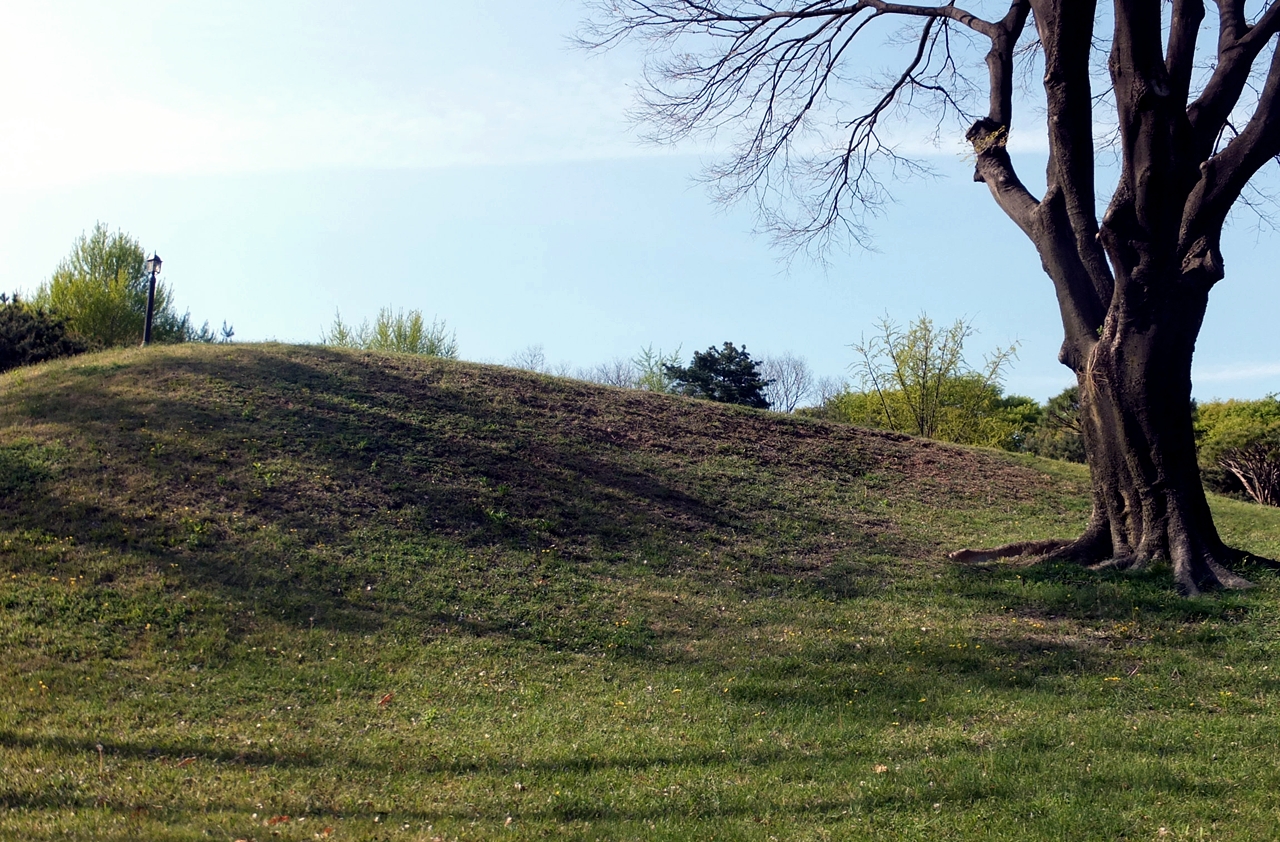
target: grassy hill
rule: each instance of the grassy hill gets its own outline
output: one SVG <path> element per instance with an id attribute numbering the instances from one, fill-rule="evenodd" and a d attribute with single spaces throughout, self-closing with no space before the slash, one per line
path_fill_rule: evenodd
<path id="1" fill-rule="evenodd" d="M 31 839 L 974 839 L 1267 838 L 1278 824 L 1274 689 L 1280 582 L 1263 570 L 1254 591 L 1185 601 L 1173 594 L 1167 569 L 1132 576 L 1041 565 L 953 566 L 944 553 L 958 547 L 1075 534 L 1087 515 L 1087 475 L 1075 466 L 478 365 L 316 348 L 269 346 L 174 346 L 94 355 L 0 375 L 0 815 L 0 837 Z M 1227 539 L 1262 555 L 1280 556 L 1280 512 L 1218 499 L 1213 504 Z"/>

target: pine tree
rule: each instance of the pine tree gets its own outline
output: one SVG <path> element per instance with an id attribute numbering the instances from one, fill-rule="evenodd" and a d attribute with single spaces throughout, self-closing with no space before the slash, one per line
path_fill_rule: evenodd
<path id="1" fill-rule="evenodd" d="M 745 346 L 740 350 L 730 342 L 725 342 L 719 351 L 713 345 L 704 352 L 695 352 L 691 364 L 687 367 L 664 365 L 665 372 L 674 380 L 674 391 L 691 396 L 704 398 L 719 402 L 737 404 L 766 410 L 770 405 L 763 391 L 772 381 L 762 379 L 758 362 L 752 360 Z"/>

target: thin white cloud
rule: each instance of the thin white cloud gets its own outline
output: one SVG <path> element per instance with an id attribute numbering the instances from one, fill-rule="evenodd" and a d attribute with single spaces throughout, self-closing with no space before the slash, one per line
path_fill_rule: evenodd
<path id="1" fill-rule="evenodd" d="M 0 95 L 0 185 L 17 187 L 72 183 L 118 173 L 191 173 L 343 167 L 426 167 L 587 159 L 650 154 L 627 135 L 624 115 L 625 91 L 580 77 L 566 75 L 544 80 L 492 78 L 481 90 L 441 89 L 413 100 L 385 100 L 373 103 L 335 101 L 298 106 L 278 101 L 184 103 L 176 107 L 125 93 L 84 93 L 68 88 L 45 90 L 43 96 Z"/>
<path id="2" fill-rule="evenodd" d="M 1217 366 L 1206 370 L 1196 369 L 1193 374 L 1194 381 L 1198 383 L 1210 383 L 1244 381 L 1280 376 L 1280 362 L 1269 362 L 1267 363 L 1249 363 L 1227 366 Z"/>
<path id="3" fill-rule="evenodd" d="M 495 66 L 490 71 L 458 66 L 381 84 L 291 86 L 264 91 L 243 86 L 218 90 L 215 74 L 187 74 L 182 80 L 162 75 L 140 81 L 138 67 L 107 51 L 94 52 L 68 34 L 68 23 L 40 5 L 19 6 L 0 32 L 0 74 L 8 81 L 0 90 L 0 188 L 19 189 L 71 184 L 117 174 L 181 174 L 302 169 L 321 167 L 424 167 L 593 159 L 653 154 L 630 135 L 624 112 L 632 99 L 623 73 L 610 65 L 555 53 L 539 73 Z M 219 52 L 218 60 L 235 60 Z"/>
<path id="4" fill-rule="evenodd" d="M 445 63 L 413 66 L 410 74 L 318 81 L 314 74 L 328 68 L 323 48 L 294 33 L 290 52 L 277 45 L 301 71 L 283 75 L 271 93 L 219 80 L 217 70 L 248 51 L 256 56 L 262 45 L 240 37 L 235 10 L 214 13 L 226 42 L 197 53 L 216 66 L 191 73 L 199 59 L 172 62 L 176 75 L 147 77 L 137 56 L 104 47 L 41 3 L 14 8 L 0 34 L 0 73 L 8 82 L 0 90 L 0 189 L 36 189 L 123 174 L 199 174 L 341 167 L 412 168 L 646 157 L 670 151 L 638 142 L 627 121 L 638 64 L 627 56 L 588 57 L 551 48 L 532 65 L 506 67 L 500 59 L 467 65 Z M 971 156 L 960 130 L 949 131 L 937 144 L 928 142 L 929 131 L 910 123 L 884 129 L 903 154 L 925 158 Z M 1042 124 L 1035 117 L 1010 137 L 1010 151 L 1042 154 L 1046 148 Z M 441 46 L 423 45 L 428 57 Z"/>

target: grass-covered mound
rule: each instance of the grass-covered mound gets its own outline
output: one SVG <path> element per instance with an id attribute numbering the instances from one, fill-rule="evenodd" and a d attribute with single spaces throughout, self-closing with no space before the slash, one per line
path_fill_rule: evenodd
<path id="1" fill-rule="evenodd" d="M 282 346 L 182 346 L 94 355 L 0 375 L 0 807 L 0 838 L 166 839 L 819 838 L 987 839 L 1266 838 L 1277 825 L 1273 660 L 1280 589 L 1267 571 L 1250 571 L 1259 589 L 1188 601 L 1174 595 L 1167 569 L 1136 576 L 1007 564 L 959 568 L 943 556 L 960 546 L 1075 534 L 1087 515 L 1087 477 L 1077 467 L 465 363 Z M 1261 555 L 1280 555 L 1280 513 L 1223 500 L 1214 501 L 1225 537 Z"/>

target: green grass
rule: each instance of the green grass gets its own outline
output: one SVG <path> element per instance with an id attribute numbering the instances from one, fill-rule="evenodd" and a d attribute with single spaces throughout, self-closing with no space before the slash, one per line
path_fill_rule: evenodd
<path id="1" fill-rule="evenodd" d="M 0 838 L 125 840 L 500 839 L 1268 839 L 1280 821 L 1275 745 L 1280 583 L 1268 570 L 1249 571 L 1257 589 L 1189 600 L 1174 595 L 1168 569 L 1129 574 L 1011 563 L 960 567 L 944 561 L 951 548 L 1077 533 L 1087 515 L 1087 477 L 1078 467 L 463 363 L 285 346 L 191 346 L 105 353 L 8 373 L 0 384 Z M 1216 498 L 1218 524 L 1228 540 L 1261 555 L 1280 556 L 1280 512 Z"/>

